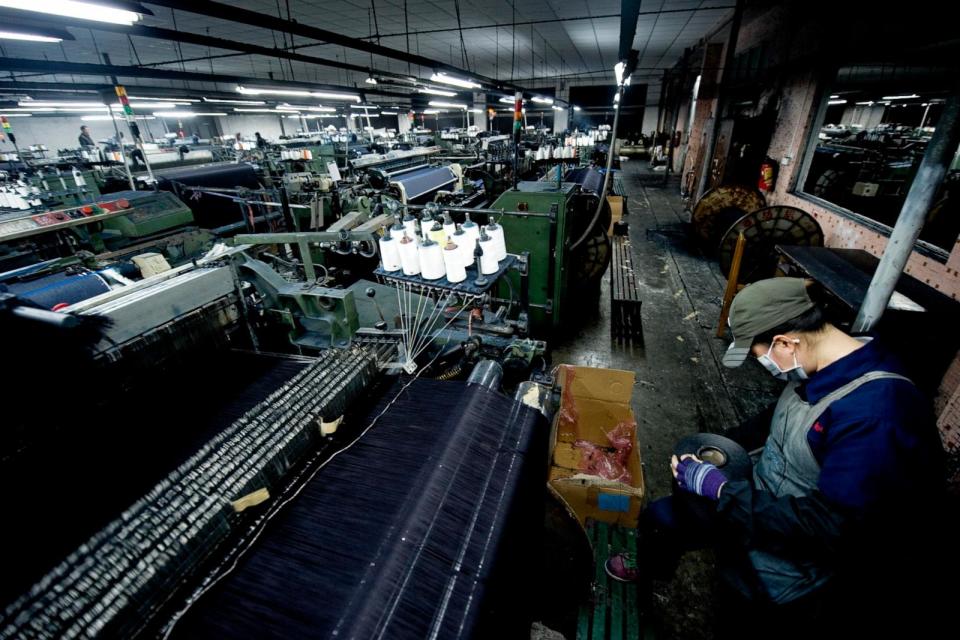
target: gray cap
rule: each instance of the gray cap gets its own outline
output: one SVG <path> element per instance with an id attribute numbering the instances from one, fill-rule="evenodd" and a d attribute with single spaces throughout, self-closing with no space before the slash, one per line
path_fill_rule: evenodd
<path id="1" fill-rule="evenodd" d="M 755 282 L 747 286 L 737 294 L 731 305 L 728 322 L 733 339 L 722 360 L 723 364 L 728 367 L 738 367 L 746 360 L 755 337 L 801 315 L 816 306 L 807 293 L 806 281 L 801 278 L 778 277 Z"/>

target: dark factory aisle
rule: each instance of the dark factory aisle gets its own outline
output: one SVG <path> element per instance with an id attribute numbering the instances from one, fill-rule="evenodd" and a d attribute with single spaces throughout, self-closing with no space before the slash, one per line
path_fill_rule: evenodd
<path id="1" fill-rule="evenodd" d="M 740 423 L 777 399 L 780 384 L 754 363 L 735 370 L 726 369 L 719 363 L 728 341 L 715 336 L 725 282 L 714 259 L 705 256 L 688 232 L 689 213 L 685 211 L 676 179 L 664 186 L 662 173 L 651 172 L 646 161 L 623 162 L 623 181 L 627 195 L 632 260 L 642 299 L 643 345 L 617 344 L 610 339 L 610 274 L 603 279 L 599 313 L 553 350 L 553 363 L 632 370 L 637 376 L 632 399 L 649 501 L 668 495 L 671 489 L 669 459 L 674 446 L 683 436 L 698 432 L 721 432 Z M 654 626 L 662 626 L 663 637 L 711 637 L 713 566 L 710 552 L 687 553 L 673 582 L 655 585 L 652 616 Z"/>

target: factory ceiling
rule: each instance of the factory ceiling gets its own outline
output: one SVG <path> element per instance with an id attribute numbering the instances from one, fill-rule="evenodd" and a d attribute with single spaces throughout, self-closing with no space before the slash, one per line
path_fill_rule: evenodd
<path id="1" fill-rule="evenodd" d="M 125 85 L 202 92 L 234 92 L 237 76 L 254 85 L 257 80 L 325 85 L 364 91 L 372 100 L 381 92 L 394 102 L 397 94 L 414 91 L 408 77 L 427 80 L 437 71 L 479 81 L 486 88 L 508 92 L 517 87 L 554 87 L 556 80 L 613 82 L 613 65 L 618 61 L 621 33 L 620 0 L 548 0 L 513 2 L 506 0 L 235 0 L 228 3 L 168 0 L 141 0 L 138 5 L 150 12 L 130 27 L 0 8 L 9 22 L 16 19 L 49 21 L 51 30 L 67 31 L 73 38 L 53 43 L 0 40 L 0 93 L 11 93 L 10 82 L 54 83 L 58 86 L 110 83 L 110 77 L 83 72 L 60 63 L 103 65 L 106 53 L 112 65 L 185 72 L 179 79 L 175 74 L 149 74 L 162 77 L 119 76 Z M 631 47 L 640 53 L 635 76 L 636 82 L 657 81 L 684 51 L 729 18 L 733 4 L 730 0 L 655 0 L 640 2 L 639 16 Z M 22 60 L 45 61 L 43 68 L 23 64 Z M 136 7 L 139 3 L 114 0 L 116 4 Z M 237 9 L 270 17 L 264 19 Z"/>

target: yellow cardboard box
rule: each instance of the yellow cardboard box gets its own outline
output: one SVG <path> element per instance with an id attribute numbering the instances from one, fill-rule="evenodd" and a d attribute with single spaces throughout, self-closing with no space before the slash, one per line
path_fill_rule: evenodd
<path id="1" fill-rule="evenodd" d="M 584 525 L 587 518 L 627 526 L 636 526 L 645 494 L 643 472 L 636 437 L 635 419 L 630 404 L 635 378 L 634 372 L 618 370 L 561 365 L 558 374 L 561 391 L 560 407 L 555 416 L 551 437 L 551 463 L 548 480 L 548 487 Z M 584 450 L 575 446 L 575 442 L 582 439 L 603 447 L 610 447 L 606 434 L 623 422 L 634 424 L 631 452 L 625 465 L 631 476 L 631 483 L 610 480 L 594 475 L 587 475 L 579 469 Z"/>

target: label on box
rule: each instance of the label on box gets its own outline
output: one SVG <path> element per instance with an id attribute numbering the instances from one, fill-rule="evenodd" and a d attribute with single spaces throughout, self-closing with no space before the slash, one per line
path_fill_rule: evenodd
<path id="1" fill-rule="evenodd" d="M 598 506 L 600 510 L 619 512 L 628 512 L 630 505 L 630 496 L 618 494 L 610 494 L 601 492 L 598 496 Z"/>

